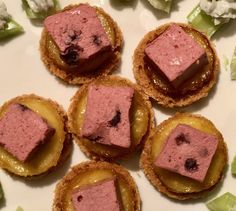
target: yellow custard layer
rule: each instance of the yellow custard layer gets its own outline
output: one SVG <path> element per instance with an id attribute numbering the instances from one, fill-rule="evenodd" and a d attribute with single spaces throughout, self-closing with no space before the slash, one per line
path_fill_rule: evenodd
<path id="1" fill-rule="evenodd" d="M 46 45 L 48 49 L 48 54 L 50 58 L 52 58 L 55 63 L 59 66 L 66 69 L 71 68 L 71 67 L 62 60 L 60 56 L 60 52 L 57 46 L 49 34 L 47 34 L 46 41 Z M 106 17 L 103 12 L 101 12 L 98 8 L 97 10 L 97 14 L 100 21 L 107 34 L 112 46 L 114 46 L 116 41 L 116 37 L 114 28 L 112 24 Z"/>
<path id="2" fill-rule="evenodd" d="M 48 124 L 53 127 L 56 131 L 52 138 L 40 147 L 30 160 L 24 163 L 18 160 L 6 151 L 0 146 L 0 166 L 5 169 L 9 170 L 11 172 L 20 176 L 31 176 L 38 175 L 47 171 L 52 167 L 57 165 L 59 159 L 62 151 L 65 138 L 64 124 L 64 120 L 58 113 L 54 106 L 52 106 L 52 102 L 40 99 L 32 96 L 21 97 L 14 100 L 14 103 L 19 103 L 24 105 L 28 107 L 34 111 L 47 120 Z M 0 111 L 0 118 L 3 116 L 7 109 L 7 106 L 3 106 Z"/>
<path id="3" fill-rule="evenodd" d="M 183 30 L 195 40 L 206 52 L 207 58 L 209 63 L 200 68 L 194 76 L 190 78 L 186 81 L 177 89 L 173 87 L 167 79 L 166 79 L 160 74 L 150 65 L 145 61 L 145 65 L 147 69 L 147 73 L 152 82 L 156 87 L 159 90 L 164 93 L 165 93 L 178 97 L 187 93 L 195 92 L 202 88 L 202 87 L 210 81 L 213 76 L 213 72 L 215 67 L 216 57 L 214 52 L 208 39 L 199 32 L 192 28 L 184 26 L 181 26 Z M 163 33 L 166 29 L 166 26 L 165 29 L 163 26 Z M 161 31 L 160 34 L 162 33 Z"/>
<path id="4" fill-rule="evenodd" d="M 65 191 L 64 189 L 63 195 L 64 195 L 62 204 L 65 211 L 74 211 L 73 205 L 71 199 L 72 191 L 76 188 L 86 185 L 95 183 L 96 182 L 101 181 L 105 179 L 111 178 L 115 176 L 117 179 L 118 185 L 118 189 L 120 192 L 122 202 L 124 209 L 124 211 L 134 211 L 134 207 L 133 194 L 129 188 L 128 184 L 127 183 L 122 176 L 115 174 L 112 170 L 106 169 L 96 169 L 94 170 L 87 170 L 89 171 L 79 173 L 75 178 L 73 178 L 69 185 L 67 185 Z"/>
<path id="5" fill-rule="evenodd" d="M 201 183 L 192 179 L 185 177 L 173 172 L 163 169 L 156 167 L 154 169 L 159 178 L 164 185 L 171 191 L 181 193 L 188 193 L 199 192 L 214 186 L 218 181 L 220 179 L 227 160 L 227 154 L 225 146 L 222 137 L 216 129 L 210 122 L 205 119 L 192 116 L 187 116 L 181 115 L 177 118 L 172 118 L 171 121 L 166 121 L 159 129 L 157 133 L 152 138 L 152 143 L 151 158 L 153 163 L 156 158 L 161 151 L 170 132 L 179 124 L 186 124 L 191 126 L 206 133 L 214 135 L 218 138 L 219 142 L 217 149 L 213 158 L 209 169 L 208 170 L 205 180 Z"/>
<path id="6" fill-rule="evenodd" d="M 149 110 L 142 97 L 142 96 L 135 90 L 130 111 L 131 136 L 131 146 L 128 150 L 134 149 L 136 147 L 140 144 L 147 131 L 149 127 L 149 123 L 150 117 Z M 73 127 L 76 134 L 79 137 L 85 115 L 87 100 L 87 88 L 80 94 L 73 116 Z M 107 157 L 114 157 L 125 151 L 127 149 L 121 149 L 108 146 L 96 143 L 84 138 L 79 138 L 87 148 L 97 154 Z M 102 85 L 106 85 L 111 86 L 111 82 L 102 82 Z M 120 85 L 117 81 L 117 86 L 122 86 L 122 82 Z"/>

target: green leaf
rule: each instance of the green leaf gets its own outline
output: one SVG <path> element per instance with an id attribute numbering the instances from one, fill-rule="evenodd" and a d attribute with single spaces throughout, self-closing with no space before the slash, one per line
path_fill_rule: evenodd
<path id="1" fill-rule="evenodd" d="M 236 174 L 236 156 L 235 156 L 232 163 L 231 164 L 231 172 L 232 174 Z M 236 63 L 235 62 L 235 64 L 236 64 Z"/>
<path id="2" fill-rule="evenodd" d="M 22 33 L 24 31 L 22 26 L 20 25 L 11 18 L 10 18 L 7 23 L 5 28 L 2 30 L 0 30 L 0 39 L 8 38 L 15 35 Z"/>
<path id="3" fill-rule="evenodd" d="M 22 207 L 18 206 L 16 209 L 16 211 L 24 211 Z"/>
<path id="4" fill-rule="evenodd" d="M 165 0 L 148 0 L 151 5 L 155 8 L 166 12 L 169 13 L 171 8 L 172 2 L 172 0 L 167 1 Z"/>
<path id="5" fill-rule="evenodd" d="M 234 54 L 231 61 L 230 66 L 231 74 L 231 78 L 232 80 L 236 80 L 236 47 L 234 53 Z M 235 170 L 235 175 L 236 173 L 236 157 L 234 160 L 235 164 L 234 163 L 235 168 L 234 166 Z"/>
<path id="6" fill-rule="evenodd" d="M 232 211 L 236 206 L 236 196 L 228 192 L 221 196 L 207 203 L 207 208 L 211 211 Z"/>
<path id="7" fill-rule="evenodd" d="M 207 35 L 209 37 L 211 37 L 215 32 L 219 30 L 224 23 L 222 23 L 215 25 L 214 22 L 214 18 L 213 18 L 205 13 L 205 12 L 201 10 L 200 6 L 198 5 L 193 9 L 187 17 L 187 19 L 190 25 L 191 25 L 196 29 Z"/>
<path id="8" fill-rule="evenodd" d="M 51 15 L 55 13 L 57 13 L 55 12 L 61 9 L 59 8 L 61 8 L 58 0 L 53 0 L 54 4 L 54 7 L 50 9 L 50 10 L 46 12 L 42 12 L 36 13 L 31 9 L 26 0 L 22 0 L 23 8 L 24 9 L 26 13 L 28 18 L 31 19 L 35 19 L 42 20 L 46 18 L 46 17 Z"/>
<path id="9" fill-rule="evenodd" d="M 4 198 L 4 194 L 1 183 L 0 184 L 0 202 L 2 202 Z"/>

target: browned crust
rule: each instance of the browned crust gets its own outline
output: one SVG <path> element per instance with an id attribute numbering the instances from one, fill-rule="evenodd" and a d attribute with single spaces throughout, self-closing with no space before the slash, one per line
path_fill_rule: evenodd
<path id="1" fill-rule="evenodd" d="M 174 192 L 168 189 L 168 187 L 164 184 L 162 182 L 157 175 L 154 170 L 151 157 L 150 158 L 152 146 L 152 137 L 146 142 L 146 143 L 140 159 L 140 166 L 148 179 L 153 186 L 160 192 L 166 195 L 171 198 L 179 200 L 195 199 L 204 197 L 205 196 L 216 187 L 218 183 L 222 181 L 224 176 L 224 172 L 221 172 L 221 174 L 217 182 L 210 187 L 210 188 L 203 190 L 199 192 L 189 193 L 182 193 Z M 202 119 L 207 122 L 214 126 L 212 122 L 204 117 L 203 117 L 199 115 L 195 115 L 188 113 L 176 113 L 174 116 L 164 121 L 159 125 L 158 125 L 156 129 L 153 133 L 152 136 L 156 133 L 167 124 L 174 119 L 182 118 L 180 117 L 182 116 L 187 116 L 196 118 L 196 122 L 198 119 Z M 228 154 L 227 147 L 225 143 L 223 143 L 224 145 L 225 162 L 225 166 L 226 166 L 228 159 Z M 217 136 L 219 140 L 223 140 L 223 138 L 220 132 L 215 128 Z"/>
<path id="2" fill-rule="evenodd" d="M 41 177 L 49 173 L 50 173 L 56 169 L 66 161 L 69 157 L 71 153 L 72 149 L 72 137 L 70 133 L 68 131 L 68 119 L 66 113 L 61 105 L 60 106 L 57 102 L 50 99 L 46 99 L 42 97 L 38 96 L 34 94 L 23 94 L 25 95 L 18 96 L 4 103 L 0 108 L 0 110 L 5 110 L 10 104 L 19 102 L 19 100 L 26 98 L 32 98 L 37 100 L 47 101 L 53 107 L 60 117 L 64 123 L 64 127 L 65 137 L 61 154 L 56 166 L 52 166 L 45 172 L 40 173 L 42 174 L 29 176 L 24 176 L 18 175 L 13 172 L 11 172 L 7 169 L 3 169 L 14 176 L 18 176 L 25 179 L 36 179 Z"/>
<path id="3" fill-rule="evenodd" d="M 94 160 L 104 160 L 111 161 L 119 159 L 124 159 L 128 157 L 136 151 L 143 147 L 144 144 L 149 137 L 155 125 L 155 121 L 154 114 L 151 103 L 149 100 L 149 97 L 145 94 L 143 92 L 139 86 L 124 78 L 117 76 L 108 76 L 98 80 L 94 80 L 94 81 L 88 84 L 83 85 L 76 93 L 71 99 L 71 103 L 68 110 L 69 128 L 70 131 L 73 135 L 76 141 L 80 148 L 86 156 Z M 122 153 L 115 157 L 105 157 L 94 152 L 89 148 L 85 146 L 81 138 L 80 137 L 80 131 L 77 131 L 74 126 L 75 125 L 74 120 L 75 113 L 76 111 L 76 107 L 80 98 L 87 89 L 89 85 L 93 83 L 98 84 L 103 83 L 105 82 L 109 82 L 111 86 L 122 85 L 131 87 L 142 96 L 143 100 L 143 101 L 148 109 L 149 113 L 149 127 L 147 131 L 139 145 L 127 151 L 123 151 Z"/>
<path id="4" fill-rule="evenodd" d="M 95 7 L 108 21 L 112 25 L 115 32 L 115 44 L 113 47 L 113 53 L 112 57 L 108 59 L 108 62 L 107 62 L 96 70 L 96 73 L 88 75 L 78 75 L 72 74 L 64 69 L 63 69 L 55 64 L 52 58 L 50 58 L 48 54 L 47 49 L 46 41 L 47 33 L 46 29 L 43 29 L 41 36 L 40 45 L 41 60 L 42 60 L 47 70 L 51 71 L 50 72 L 64 81 L 70 84 L 82 84 L 87 83 L 91 81 L 95 78 L 97 78 L 105 76 L 110 74 L 117 69 L 120 64 L 121 56 L 121 52 L 123 45 L 123 38 L 122 33 L 116 22 L 101 8 L 97 7 Z M 70 5 L 64 8 L 62 11 L 68 10 L 74 8 L 78 6 L 78 4 L 76 5 Z"/>
<path id="5" fill-rule="evenodd" d="M 141 201 L 138 189 L 136 185 L 134 180 L 130 174 L 126 169 L 119 165 L 112 163 L 97 161 L 88 161 L 79 164 L 73 167 L 72 168 L 70 172 L 62 178 L 60 182 L 56 185 L 54 201 L 53 202 L 53 211 L 60 211 L 65 209 L 62 202 L 65 195 L 65 192 L 70 185 L 74 178 L 76 178 L 78 174 L 84 172 L 95 169 L 99 170 L 100 169 L 105 169 L 110 170 L 115 174 L 116 178 L 121 179 L 122 179 L 126 182 L 128 189 L 132 192 L 133 196 L 133 200 L 132 202 L 134 211 L 140 211 L 141 207 Z"/>
<path id="6" fill-rule="evenodd" d="M 165 107 L 180 107 L 189 105 L 198 100 L 202 98 L 207 96 L 210 90 L 214 85 L 216 83 L 220 68 L 220 64 L 213 44 L 209 42 L 211 48 L 215 56 L 215 61 L 211 80 L 207 83 L 200 89 L 196 92 L 188 94 L 181 98 L 175 98 L 169 95 L 163 93 L 156 89 L 154 84 L 151 81 L 146 73 L 143 61 L 144 59 L 144 50 L 148 43 L 149 43 L 162 33 L 169 25 L 173 23 L 169 23 L 163 25 L 152 31 L 146 34 L 137 47 L 134 53 L 133 58 L 133 70 L 135 78 L 138 84 L 140 84 L 145 92 L 147 94 L 155 100 L 161 105 Z M 175 23 L 181 26 L 186 28 L 193 29 L 192 27 L 186 24 L 180 23 Z M 199 39 L 208 39 L 205 35 L 199 32 Z"/>

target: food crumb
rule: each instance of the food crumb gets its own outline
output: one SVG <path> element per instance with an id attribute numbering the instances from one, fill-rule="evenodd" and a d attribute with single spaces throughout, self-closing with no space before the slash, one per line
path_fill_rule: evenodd
<path id="1" fill-rule="evenodd" d="M 224 68 L 227 72 L 228 71 L 229 65 L 229 60 L 226 55 L 223 55 L 223 62 Z"/>
<path id="2" fill-rule="evenodd" d="M 141 177 L 140 173 L 136 172 L 136 173 L 139 178 L 141 178 Z"/>
<path id="3" fill-rule="evenodd" d="M 19 205 L 16 209 L 16 211 L 23 211 L 25 210 L 21 207 Z"/>

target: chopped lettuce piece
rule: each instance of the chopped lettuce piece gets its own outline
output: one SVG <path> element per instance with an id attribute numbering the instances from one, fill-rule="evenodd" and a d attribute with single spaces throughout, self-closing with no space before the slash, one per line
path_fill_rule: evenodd
<path id="1" fill-rule="evenodd" d="M 148 0 L 151 5 L 155 8 L 166 12 L 169 13 L 171 8 L 172 2 L 172 0 Z"/>
<path id="2" fill-rule="evenodd" d="M 224 55 L 223 56 L 223 64 L 226 71 L 228 70 L 229 63 L 229 59 Z"/>
<path id="3" fill-rule="evenodd" d="M 0 184 L 0 201 L 1 203 L 4 198 L 4 194 L 1 183 Z"/>
<path id="4" fill-rule="evenodd" d="M 0 30 L 0 39 L 2 39 L 10 37 L 14 35 L 16 35 L 22 33 L 24 31 L 22 26 L 21 26 L 11 18 L 7 21 L 7 23 L 4 29 Z"/>
<path id="5" fill-rule="evenodd" d="M 236 156 L 235 156 L 231 165 L 231 172 L 232 174 L 236 174 Z"/>
<path id="6" fill-rule="evenodd" d="M 2 39 L 10 37 L 10 36 L 18 34 L 22 32 L 23 30 L 23 28 L 11 18 L 11 15 L 7 12 L 7 8 L 5 4 L 0 0 L 0 39 Z"/>
<path id="7" fill-rule="evenodd" d="M 230 66 L 231 74 L 231 78 L 232 80 L 236 80 L 236 47 L 234 53 L 234 54 L 231 61 Z M 236 167 L 236 162 L 235 164 L 235 169 Z"/>
<path id="8" fill-rule="evenodd" d="M 210 37 L 225 23 L 220 23 L 216 25 L 215 26 L 214 19 L 215 18 L 213 18 L 205 13 L 205 12 L 201 10 L 200 6 L 199 5 L 193 9 L 187 17 L 187 19 L 190 25 L 191 25 L 198 30 L 205 34 L 209 37 Z"/>
<path id="9" fill-rule="evenodd" d="M 235 209 L 236 205 L 236 196 L 228 192 L 221 196 L 207 203 L 207 208 L 211 211 L 233 211 Z"/>
<path id="10" fill-rule="evenodd" d="M 55 13 L 56 11 L 60 10 L 60 5 L 58 0 L 53 0 L 54 4 L 54 7 L 49 10 L 45 12 L 46 11 L 38 12 L 34 12 L 30 7 L 27 1 L 26 0 L 22 0 L 23 7 L 29 19 L 35 19 L 42 20 L 46 18 L 46 17 L 51 15 Z"/>
<path id="11" fill-rule="evenodd" d="M 18 206 L 16 209 L 16 211 L 24 211 L 22 207 Z"/>

